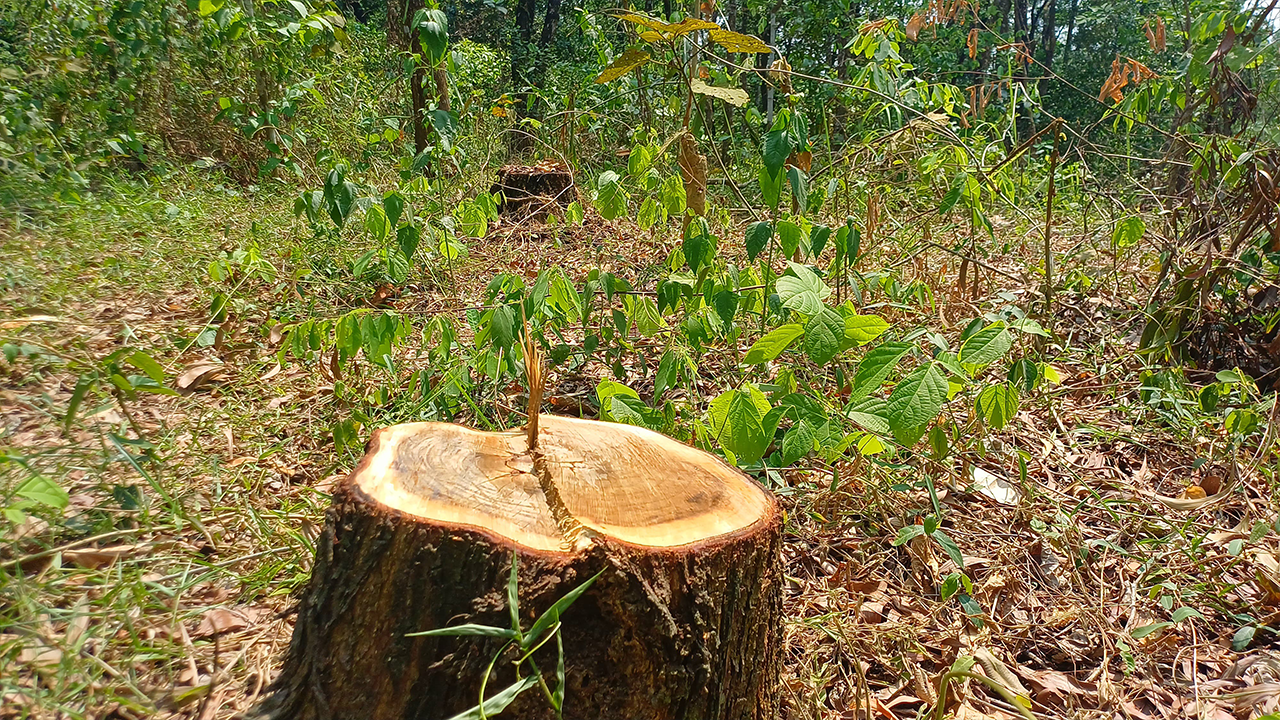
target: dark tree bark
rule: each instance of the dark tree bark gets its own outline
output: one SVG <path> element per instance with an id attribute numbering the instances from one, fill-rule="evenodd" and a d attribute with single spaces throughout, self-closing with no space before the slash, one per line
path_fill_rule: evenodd
<path id="1" fill-rule="evenodd" d="M 545 11 L 543 24 L 541 30 L 539 45 L 541 49 L 545 52 L 550 50 L 554 44 L 559 25 L 560 12 L 562 0 L 547 0 L 547 6 Z"/>
<path id="2" fill-rule="evenodd" d="M 408 26 L 416 12 L 424 7 L 423 0 L 388 0 L 386 6 L 387 35 L 390 45 L 402 52 L 414 52 L 416 47 Z M 425 119 L 426 95 L 424 84 L 426 77 L 426 68 L 420 65 L 414 71 L 410 79 L 411 110 L 415 152 L 420 154 L 427 146 L 429 137 Z"/>
<path id="3" fill-rule="evenodd" d="M 1070 56 L 1073 46 L 1076 23 L 1078 4 L 1078 0 L 1071 0 L 1068 15 L 1068 24 L 1065 41 L 1064 53 L 1063 58 L 1064 64 L 1069 64 L 1070 60 Z"/>
<path id="4" fill-rule="evenodd" d="M 1053 65 L 1056 47 L 1056 0 L 1044 0 L 1044 6 L 1041 19 L 1041 34 L 1044 66 L 1048 69 L 1052 69 Z"/>

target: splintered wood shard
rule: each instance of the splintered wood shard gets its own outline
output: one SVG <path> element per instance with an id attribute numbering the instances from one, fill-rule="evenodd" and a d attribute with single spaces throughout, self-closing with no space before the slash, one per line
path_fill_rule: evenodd
<path id="1" fill-rule="evenodd" d="M 510 626 L 505 592 L 513 554 L 520 554 L 518 602 L 524 625 L 600 569 L 606 572 L 561 618 L 567 691 L 564 718 L 771 719 L 777 710 L 781 611 L 780 516 L 775 499 L 758 484 L 714 456 L 647 429 L 542 414 L 536 431 L 492 433 L 439 422 L 392 426 L 375 432 L 364 460 L 336 490 L 284 670 L 262 712 L 275 717 L 443 718 L 474 707 L 498 641 L 474 637 L 404 637 L 409 633 L 461 624 Z M 518 697 L 503 718 L 554 718 L 543 694 L 531 691 Z M 509 662 L 499 662 L 486 684 L 492 693 L 516 681 Z M 533 657 L 543 669 L 557 667 L 555 643 L 549 643 Z"/>

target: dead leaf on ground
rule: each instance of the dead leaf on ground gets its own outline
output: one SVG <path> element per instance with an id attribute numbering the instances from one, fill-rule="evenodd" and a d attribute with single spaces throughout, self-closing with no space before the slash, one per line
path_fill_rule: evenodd
<path id="1" fill-rule="evenodd" d="M 144 544 L 136 544 L 132 545 L 121 545 L 99 548 L 93 548 L 63 551 L 62 555 L 64 560 L 85 569 L 95 570 L 107 567 L 124 558 L 133 557 L 148 546 Z"/>
<path id="2" fill-rule="evenodd" d="M 225 373 L 225 367 L 220 363 L 209 361 L 201 361 L 191 365 L 178 376 L 176 383 L 179 390 L 185 393 L 195 392 L 202 387 L 220 378 Z"/>
<path id="3" fill-rule="evenodd" d="M 260 621 L 268 613 L 265 609 L 253 607 L 239 607 L 234 609 L 216 608 L 206 611 L 199 625 L 192 634 L 192 638 L 203 638 L 230 632 L 236 632 L 246 629 Z"/>

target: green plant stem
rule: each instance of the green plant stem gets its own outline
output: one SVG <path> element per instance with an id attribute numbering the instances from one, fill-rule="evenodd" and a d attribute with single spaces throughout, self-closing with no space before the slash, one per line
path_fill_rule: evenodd
<path id="1" fill-rule="evenodd" d="M 1007 702 L 1018 711 L 1021 716 L 1027 720 L 1037 720 L 1036 716 L 1032 713 L 1020 702 L 1018 697 L 1002 685 L 984 675 L 966 671 L 953 670 L 946 673 L 941 678 L 937 702 L 933 720 L 943 720 L 945 711 L 947 691 L 950 681 L 954 678 L 966 678 L 980 681 L 996 692 Z"/>

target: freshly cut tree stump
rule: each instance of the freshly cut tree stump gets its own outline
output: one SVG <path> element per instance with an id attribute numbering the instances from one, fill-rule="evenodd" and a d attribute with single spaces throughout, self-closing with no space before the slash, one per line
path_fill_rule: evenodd
<path id="1" fill-rule="evenodd" d="M 632 426 L 542 415 L 533 453 L 524 433 L 487 433 L 443 423 L 408 424 L 377 430 L 360 465 L 336 489 L 284 668 L 261 712 L 275 718 L 402 719 L 443 720 L 478 704 L 481 680 L 503 641 L 484 637 L 406 637 L 410 633 L 468 623 L 511 627 L 506 595 L 513 554 L 519 555 L 519 613 L 524 629 L 550 605 L 601 570 L 600 579 L 561 616 L 566 682 L 564 717 L 576 720 L 772 720 L 777 716 L 781 639 L 780 514 L 773 496 L 716 457 L 661 435 Z M 500 718 L 552 718 L 555 714 L 536 685 L 519 696 Z M 514 650 L 494 664 L 485 692 L 489 697 L 515 681 Z M 556 642 L 551 640 L 533 655 L 550 688 L 556 687 Z"/>

